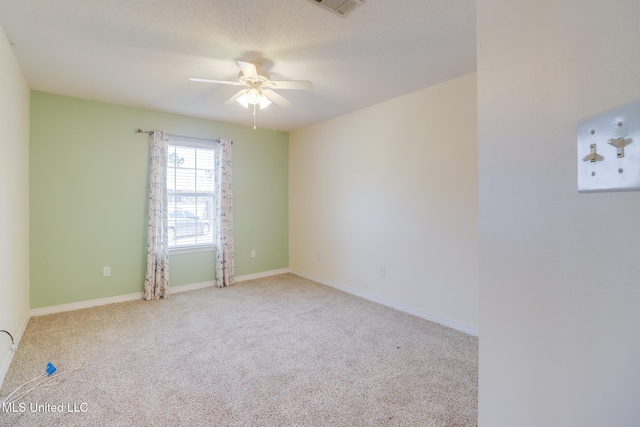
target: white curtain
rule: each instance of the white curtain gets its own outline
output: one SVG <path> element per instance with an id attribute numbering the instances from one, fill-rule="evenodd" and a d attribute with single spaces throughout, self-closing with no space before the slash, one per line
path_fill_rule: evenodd
<path id="1" fill-rule="evenodd" d="M 216 180 L 215 178 L 217 199 L 214 222 L 215 226 L 214 231 L 214 239 L 216 250 L 216 287 L 223 287 L 233 285 L 234 281 L 234 248 L 233 225 L 233 198 L 232 175 L 232 141 L 223 139 L 216 144 L 215 168 Z"/>
<path id="2" fill-rule="evenodd" d="M 168 139 L 164 132 L 156 130 L 150 133 L 149 148 L 149 167 L 150 173 L 149 180 L 150 184 L 149 199 L 147 265 L 145 283 L 145 300 L 165 298 L 169 297 L 169 265 L 167 229 L 168 216 L 167 209 L 167 177 Z"/>

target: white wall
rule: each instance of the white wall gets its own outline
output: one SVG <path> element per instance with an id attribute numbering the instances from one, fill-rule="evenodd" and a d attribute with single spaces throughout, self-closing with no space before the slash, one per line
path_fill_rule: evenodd
<path id="1" fill-rule="evenodd" d="M 28 321 L 29 299 L 29 183 L 28 179 L 29 161 L 29 90 L 4 32 L 0 26 L 0 150 L 3 160 L 0 169 L 0 255 L 0 329 L 9 330 L 17 341 Z M 0 385 L 4 378 L 12 356 L 10 349 L 11 341 L 3 332 L 0 336 Z"/>
<path id="2" fill-rule="evenodd" d="M 480 427 L 544 427 L 640 426 L 640 196 L 639 192 L 577 194 L 576 125 L 581 119 L 640 97 L 640 2 L 636 0 L 589 1 L 579 0 L 545 0 L 521 2 L 506 0 L 479 0 L 478 5 L 478 95 L 480 223 Z"/>
<path id="3" fill-rule="evenodd" d="M 294 272 L 365 297 L 477 334 L 478 314 L 476 91 L 476 75 L 472 74 L 385 102 L 368 108 L 290 133 L 290 269 Z M 386 277 L 378 277 L 378 268 L 385 266 Z"/>

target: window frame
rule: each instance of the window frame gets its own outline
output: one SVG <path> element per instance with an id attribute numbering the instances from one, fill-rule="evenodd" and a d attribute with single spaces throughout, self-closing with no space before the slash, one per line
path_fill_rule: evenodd
<path id="1" fill-rule="evenodd" d="M 172 135 L 168 135 L 167 152 L 169 156 L 171 146 L 180 147 L 188 147 L 198 149 L 205 149 L 212 150 L 214 155 L 214 163 L 212 169 L 215 175 L 215 156 L 218 156 L 216 140 L 200 138 Z M 215 251 L 215 245 L 213 241 L 201 244 L 185 244 L 177 246 L 173 245 L 168 248 L 170 254 L 182 254 L 193 253 L 210 252 Z M 169 185 L 167 185 L 167 225 L 169 225 L 169 220 L 168 216 L 173 204 L 169 202 Z M 210 233 L 214 233 L 213 216 L 210 220 Z M 214 187 L 213 198 L 214 210 L 217 196 L 217 195 Z M 169 162 L 167 158 L 167 181 L 169 178 Z M 174 165 L 173 169 L 178 169 Z"/>

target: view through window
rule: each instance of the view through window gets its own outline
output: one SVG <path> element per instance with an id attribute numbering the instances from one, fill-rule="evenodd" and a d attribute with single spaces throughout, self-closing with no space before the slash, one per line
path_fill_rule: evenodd
<path id="1" fill-rule="evenodd" d="M 213 245 L 213 222 L 215 187 L 214 160 L 215 156 L 212 140 L 210 144 L 190 142 L 170 139 L 168 147 L 167 178 L 168 232 L 169 245 L 170 249 Z"/>

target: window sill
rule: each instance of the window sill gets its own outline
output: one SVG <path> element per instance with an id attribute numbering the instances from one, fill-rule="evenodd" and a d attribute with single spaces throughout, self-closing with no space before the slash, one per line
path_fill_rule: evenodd
<path id="1" fill-rule="evenodd" d="M 211 245 L 205 246 L 195 246 L 175 248 L 169 248 L 169 255 L 173 255 L 193 253 L 210 252 L 215 252 L 215 246 Z"/>

